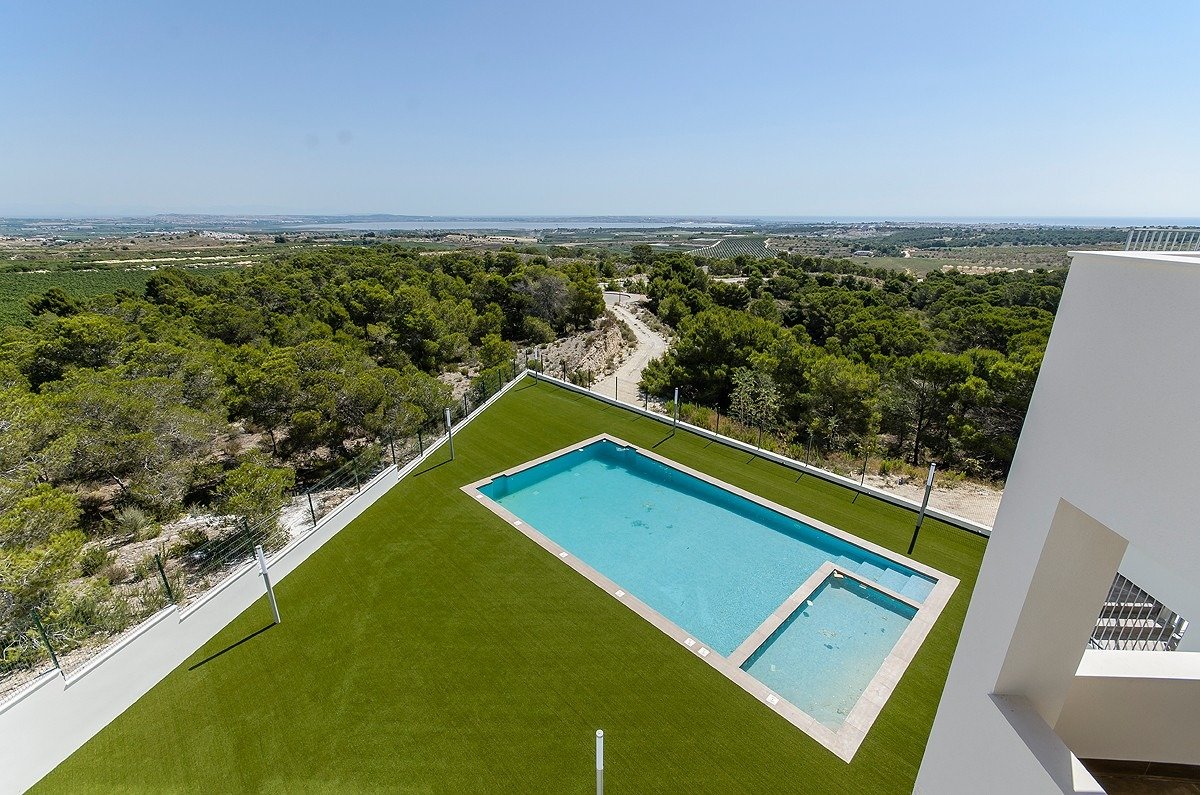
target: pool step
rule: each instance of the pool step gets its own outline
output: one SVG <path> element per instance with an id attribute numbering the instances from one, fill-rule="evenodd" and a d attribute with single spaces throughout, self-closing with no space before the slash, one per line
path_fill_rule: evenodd
<path id="1" fill-rule="evenodd" d="M 838 568 L 844 571 L 855 571 L 858 564 L 858 562 L 844 555 L 838 557 L 834 562 Z"/>
<path id="2" fill-rule="evenodd" d="M 854 570 L 860 575 L 869 580 L 878 581 L 879 577 L 884 574 L 884 569 L 870 562 L 864 561 Z"/>
<path id="3" fill-rule="evenodd" d="M 902 595 L 910 598 L 918 602 L 923 602 L 932 590 L 934 586 L 933 583 L 917 575 L 908 577 L 908 583 L 898 592 Z"/>
<path id="4" fill-rule="evenodd" d="M 902 592 L 904 587 L 908 584 L 910 577 L 902 572 L 888 568 L 875 580 L 882 586 L 896 592 Z"/>

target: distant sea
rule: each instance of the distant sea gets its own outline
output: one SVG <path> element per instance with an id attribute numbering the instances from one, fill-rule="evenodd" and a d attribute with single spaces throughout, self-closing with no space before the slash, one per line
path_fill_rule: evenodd
<path id="1" fill-rule="evenodd" d="M 563 229 L 646 229 L 665 228 L 698 229 L 752 227 L 753 223 L 744 222 L 670 221 L 610 221 L 584 218 L 527 220 L 515 219 L 433 219 L 417 221 L 405 221 L 383 222 L 371 221 L 332 223 L 296 224 L 295 228 L 319 231 L 323 230 L 404 231 L 444 231 L 448 230 L 473 231 L 495 231 Z"/>
<path id="2" fill-rule="evenodd" d="M 689 229 L 750 228 L 765 225 L 773 226 L 791 224 L 863 224 L 893 222 L 902 223 L 939 224 L 1069 226 L 1083 227 L 1200 226 L 1200 218 L 1064 216 L 1014 216 L 1008 217 L 980 216 L 776 216 L 714 218 L 645 217 L 620 219 L 610 217 L 544 217 L 484 218 L 456 217 L 385 221 L 375 220 L 349 221 L 332 223 L 300 220 L 285 224 L 289 228 L 313 230 L 395 231 L 498 231 L 564 229 L 647 229 L 666 228 Z"/>

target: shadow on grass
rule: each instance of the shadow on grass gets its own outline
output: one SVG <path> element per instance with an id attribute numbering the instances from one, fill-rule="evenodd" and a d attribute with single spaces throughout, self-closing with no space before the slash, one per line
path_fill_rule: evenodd
<path id="1" fill-rule="evenodd" d="M 451 462 L 453 460 L 449 458 L 445 458 L 438 462 L 438 463 L 427 466 L 418 471 L 413 473 L 413 477 L 417 477 L 438 468 Z"/>
<path id="2" fill-rule="evenodd" d="M 188 671 L 193 671 L 207 663 L 212 661 L 274 627 L 275 623 L 271 623 L 262 627 L 230 645 L 189 667 Z"/>
<path id="3" fill-rule="evenodd" d="M 675 433 L 673 430 L 652 446 L 651 449 L 656 449 L 662 444 L 674 437 Z"/>

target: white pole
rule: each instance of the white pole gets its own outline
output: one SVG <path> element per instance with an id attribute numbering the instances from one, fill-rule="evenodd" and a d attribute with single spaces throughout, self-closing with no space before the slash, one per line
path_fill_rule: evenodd
<path id="1" fill-rule="evenodd" d="M 603 758 L 604 740 L 604 734 L 603 730 L 596 730 L 596 781 L 597 795 L 603 795 L 604 786 L 603 782 L 604 774 L 604 762 Z"/>
<path id="2" fill-rule="evenodd" d="M 273 612 L 275 625 L 281 622 L 280 615 L 270 579 L 263 549 L 261 545 L 256 545 L 255 550 L 256 557 L 259 565 L 261 575 L 263 578 L 267 595 Z"/>
<path id="3" fill-rule="evenodd" d="M 674 422 L 673 427 L 677 427 L 679 414 L 679 387 L 675 387 L 674 392 Z"/>
<path id="4" fill-rule="evenodd" d="M 452 431 L 451 409 L 447 407 L 445 410 L 445 420 L 448 438 L 451 460 L 454 460 L 455 455 Z"/>

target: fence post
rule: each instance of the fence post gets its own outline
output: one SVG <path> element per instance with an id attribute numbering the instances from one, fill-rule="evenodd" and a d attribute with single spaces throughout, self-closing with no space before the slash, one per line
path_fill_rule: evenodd
<path id="1" fill-rule="evenodd" d="M 597 795 L 603 795 L 604 787 L 604 734 L 603 730 L 596 730 L 596 787 Z"/>
<path id="2" fill-rule="evenodd" d="M 391 452 L 392 460 L 392 464 L 398 466 L 398 460 L 394 444 L 394 435 L 389 438 L 389 445 Z"/>
<path id="3" fill-rule="evenodd" d="M 315 528 L 317 522 L 317 518 L 311 492 L 307 493 L 308 504 L 310 509 L 310 514 Z"/>
<path id="4" fill-rule="evenodd" d="M 32 616 L 41 638 L 47 649 L 54 665 L 61 673 L 62 669 L 54 649 L 51 643 L 48 635 L 41 621 L 37 609 L 32 609 Z"/>
<path id="5" fill-rule="evenodd" d="M 262 546 L 257 544 L 255 548 L 255 553 L 264 582 L 266 591 L 272 610 L 275 624 L 279 624 L 281 620 L 269 574 Z"/>
<path id="6" fill-rule="evenodd" d="M 162 582 L 165 591 L 168 599 L 172 603 L 176 602 L 164 568 L 160 555 L 156 553 L 155 556 L 155 560 Z"/>
<path id="7" fill-rule="evenodd" d="M 420 452 L 422 454 L 424 453 L 424 449 L 423 438 L 420 426 L 418 426 L 417 430 Z"/>
<path id="8" fill-rule="evenodd" d="M 865 475 L 868 464 L 869 447 L 864 440 L 863 446 L 864 458 L 863 457 L 862 469 L 860 477 L 860 489 L 865 485 Z M 856 491 L 852 503 L 856 503 L 857 498 L 862 491 Z"/>
<path id="9" fill-rule="evenodd" d="M 720 421 L 721 417 L 719 408 L 719 404 L 715 409 L 716 417 L 716 424 L 715 433 L 720 436 Z"/>
<path id="10" fill-rule="evenodd" d="M 931 463 L 928 474 L 922 503 L 917 520 L 913 535 L 908 548 L 907 554 L 912 555 L 922 525 L 935 475 L 936 467 L 936 463 Z"/>
<path id="11" fill-rule="evenodd" d="M 445 419 L 451 460 L 454 460 L 455 455 L 452 431 L 452 425 L 450 408 L 445 408 Z"/>
<path id="12" fill-rule="evenodd" d="M 614 399 L 619 401 L 619 377 L 614 375 Z"/>
<path id="13" fill-rule="evenodd" d="M 357 468 L 357 461 L 352 461 L 352 473 L 353 471 L 356 487 L 356 491 L 359 491 L 361 488 L 360 477 Z"/>
<path id="14" fill-rule="evenodd" d="M 679 387 L 674 387 L 674 407 L 673 430 L 677 429 L 679 413 Z"/>

